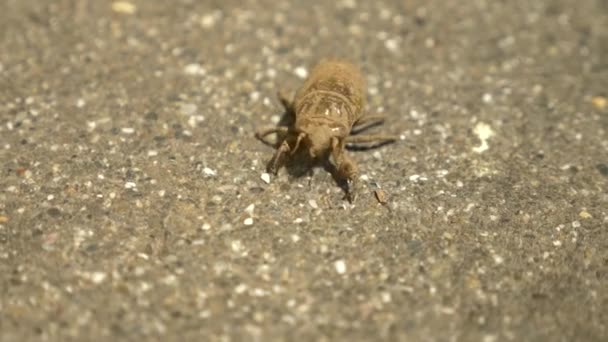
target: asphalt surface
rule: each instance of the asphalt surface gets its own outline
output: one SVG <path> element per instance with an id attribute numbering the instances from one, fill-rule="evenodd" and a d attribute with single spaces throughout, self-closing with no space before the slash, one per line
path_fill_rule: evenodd
<path id="1" fill-rule="evenodd" d="M 0 341 L 191 340 L 228 341 L 605 341 L 608 336 L 608 4 L 604 0 L 504 1 L 265 1 L 152 1 L 2 0 L 0 7 Z M 397 143 L 370 150 L 349 152 L 361 170 L 362 191 L 353 206 L 342 200 L 344 192 L 322 167 L 309 176 L 296 177 L 283 169 L 277 177 L 262 175 L 274 149 L 253 138 L 254 130 L 279 122 L 283 110 L 275 95 L 279 89 L 295 90 L 315 62 L 329 55 L 348 58 L 362 67 L 368 82 L 369 113 L 386 113 L 388 122 L 372 131 L 401 135 Z M 382 190 L 386 203 L 380 204 L 373 192 Z"/>

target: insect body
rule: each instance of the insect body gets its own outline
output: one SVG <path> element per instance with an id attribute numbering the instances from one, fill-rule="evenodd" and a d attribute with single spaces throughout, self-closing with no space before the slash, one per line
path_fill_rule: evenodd
<path id="1" fill-rule="evenodd" d="M 276 174 L 284 158 L 289 154 L 294 154 L 298 149 L 305 148 L 312 160 L 331 160 L 339 178 L 346 181 L 348 185 L 346 198 L 352 202 L 356 194 L 357 166 L 345 152 L 346 143 L 389 142 L 396 140 L 395 136 L 381 135 L 350 135 L 353 129 L 373 122 L 363 129 L 382 122 L 385 117 L 378 115 L 362 115 L 365 105 L 364 80 L 358 68 L 349 62 L 338 60 L 328 60 L 320 63 L 313 68 L 309 77 L 296 93 L 292 102 L 279 92 L 279 97 L 289 115 L 293 116 L 293 125 L 274 127 L 257 132 L 255 136 L 264 141 L 265 136 L 274 133 L 278 133 L 285 137 L 279 146 L 268 165 L 268 171 Z"/>

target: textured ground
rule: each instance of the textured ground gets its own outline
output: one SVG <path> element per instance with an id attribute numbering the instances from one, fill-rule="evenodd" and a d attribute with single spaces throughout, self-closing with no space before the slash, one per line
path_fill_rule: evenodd
<path id="1" fill-rule="evenodd" d="M 0 6 L 0 341 L 151 340 L 269 341 L 390 340 L 417 341 L 599 341 L 608 336 L 608 4 L 604 0 L 486 1 L 279 1 L 133 1 L 129 3 L 67 0 L 3 0 Z M 330 55 L 347 57 L 361 65 L 367 78 L 370 111 L 387 113 L 388 124 L 375 130 L 401 135 L 400 142 L 371 151 L 352 152 L 361 169 L 363 191 L 353 207 L 342 200 L 343 192 L 322 168 L 311 179 L 294 177 L 283 171 L 267 183 L 260 177 L 273 150 L 253 138 L 254 129 L 277 122 L 283 109 L 274 95 L 278 89 L 295 90 L 317 59 Z M 380 205 L 371 191 L 385 190 L 389 203 Z"/>

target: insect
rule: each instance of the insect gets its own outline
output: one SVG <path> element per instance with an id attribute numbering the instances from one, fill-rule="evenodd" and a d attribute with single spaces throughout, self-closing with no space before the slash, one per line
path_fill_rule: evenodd
<path id="1" fill-rule="evenodd" d="M 356 198 L 358 169 L 356 164 L 345 152 L 346 144 L 378 142 L 388 143 L 395 141 L 397 137 L 383 134 L 367 135 L 350 135 L 354 132 L 358 132 L 384 122 L 384 115 L 364 115 L 365 99 L 365 84 L 364 79 L 358 67 L 344 60 L 331 59 L 322 61 L 313 68 L 309 76 L 298 90 L 292 101 L 281 91 L 278 95 L 291 121 L 291 125 L 268 128 L 256 132 L 256 137 L 265 142 L 265 137 L 276 132 L 282 140 L 268 165 L 268 172 L 277 174 L 286 157 L 305 147 L 309 156 L 313 161 L 330 161 L 338 179 L 346 183 L 346 199 L 352 203 Z"/>

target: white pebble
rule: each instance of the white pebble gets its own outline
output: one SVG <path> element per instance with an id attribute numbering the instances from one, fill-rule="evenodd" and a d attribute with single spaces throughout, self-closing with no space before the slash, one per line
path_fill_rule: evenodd
<path id="1" fill-rule="evenodd" d="M 195 63 L 185 65 L 184 70 L 183 70 L 185 74 L 190 75 L 196 76 L 199 75 L 204 75 L 206 72 L 204 68 L 199 64 Z"/>
<path id="2" fill-rule="evenodd" d="M 250 205 L 246 207 L 245 212 L 249 214 L 251 216 L 252 216 L 255 208 L 255 204 L 251 203 L 253 204 L 250 204 Z"/>
<path id="3" fill-rule="evenodd" d="M 481 141 L 481 145 L 479 146 L 473 147 L 473 151 L 477 153 L 481 153 L 485 151 L 489 148 L 487 141 L 490 138 L 495 135 L 495 133 L 491 126 L 483 122 L 479 122 L 473 129 L 473 133 L 478 136 Z"/>
<path id="4" fill-rule="evenodd" d="M 126 182 L 124 186 L 127 189 L 132 189 L 136 187 L 136 183 L 132 182 Z"/>
<path id="5" fill-rule="evenodd" d="M 341 260 L 337 260 L 334 264 L 335 269 L 338 274 L 344 274 L 346 271 L 346 266 L 345 261 L 340 259 Z"/>
<path id="6" fill-rule="evenodd" d="M 147 154 L 149 157 L 153 157 L 158 155 L 158 151 L 154 150 L 149 150 L 147 153 Z"/>
<path id="7" fill-rule="evenodd" d="M 114 12 L 125 14 L 132 14 L 136 12 L 136 6 L 133 4 L 129 2 L 125 1 L 116 1 L 112 3 L 111 7 Z"/>
<path id="8" fill-rule="evenodd" d="M 243 223 L 244 223 L 244 225 L 248 226 L 253 225 L 254 221 L 253 218 L 249 217 L 245 219 Z"/>
<path id="9" fill-rule="evenodd" d="M 135 131 L 135 129 L 130 127 L 125 127 L 121 129 L 122 133 L 127 134 L 133 134 Z"/>
<path id="10" fill-rule="evenodd" d="M 233 240 L 231 244 L 231 248 L 234 252 L 238 252 L 242 250 L 243 248 L 243 246 L 240 240 Z"/>
<path id="11" fill-rule="evenodd" d="M 263 173 L 261 174 L 261 178 L 266 184 L 270 183 L 270 177 L 269 173 Z"/>
<path id="12" fill-rule="evenodd" d="M 106 278 L 107 277 L 106 273 L 102 272 L 94 272 L 90 274 L 90 278 L 93 283 L 98 284 L 102 283 Z"/>
<path id="13" fill-rule="evenodd" d="M 207 14 L 202 17 L 200 22 L 202 27 L 206 29 L 212 28 L 215 25 L 216 21 L 216 16 L 213 14 Z"/>
<path id="14" fill-rule="evenodd" d="M 396 39 L 387 39 L 385 42 L 385 46 L 389 51 L 394 52 L 399 48 L 398 43 Z"/>
<path id="15" fill-rule="evenodd" d="M 492 95 L 489 93 L 484 93 L 482 97 L 482 101 L 487 104 L 492 103 L 493 99 Z"/>
<path id="16" fill-rule="evenodd" d="M 313 199 L 312 199 L 308 201 L 309 205 L 314 209 L 318 209 L 318 205 L 317 202 Z"/>
<path id="17" fill-rule="evenodd" d="M 307 77 L 308 76 L 308 72 L 306 68 L 302 66 L 298 66 L 294 71 L 295 75 L 303 79 Z"/>
<path id="18" fill-rule="evenodd" d="M 303 221 L 303 219 L 301 218 L 296 218 L 293 222 L 297 224 L 302 223 Z"/>
<path id="19" fill-rule="evenodd" d="M 235 293 L 240 294 L 241 294 L 248 290 L 248 286 L 245 284 L 242 283 L 236 286 L 234 290 L 235 290 Z"/>
<path id="20" fill-rule="evenodd" d="M 215 176 L 217 174 L 215 170 L 214 170 L 210 168 L 206 167 L 203 169 L 203 173 L 208 176 Z"/>

